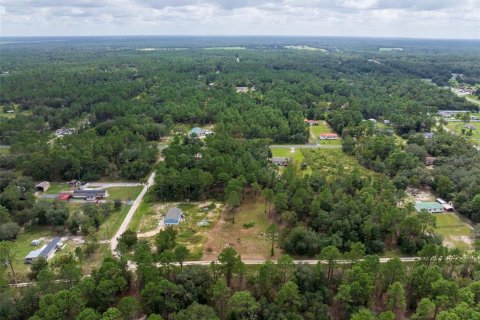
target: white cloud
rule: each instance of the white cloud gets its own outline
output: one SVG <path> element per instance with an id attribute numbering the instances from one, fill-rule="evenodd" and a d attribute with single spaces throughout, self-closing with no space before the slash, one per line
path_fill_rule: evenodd
<path id="1" fill-rule="evenodd" d="M 480 38 L 480 0 L 0 0 L 1 35 L 7 36 L 24 35 L 103 35 L 115 34 L 136 35 L 140 34 L 155 35 L 163 34 L 254 35 L 316 35 L 424 37 L 463 38 Z"/>

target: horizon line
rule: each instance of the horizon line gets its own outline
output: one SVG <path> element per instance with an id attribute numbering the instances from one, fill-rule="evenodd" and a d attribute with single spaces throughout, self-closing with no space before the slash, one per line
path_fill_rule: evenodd
<path id="1" fill-rule="evenodd" d="M 114 38 L 119 37 L 173 37 L 186 38 L 190 37 L 195 38 L 207 37 L 218 38 L 242 38 L 240 37 L 249 38 L 259 38 L 263 37 L 278 38 L 353 38 L 388 39 L 396 39 L 433 40 L 446 40 L 469 41 L 480 41 L 480 38 L 451 38 L 429 37 L 395 36 L 384 36 L 342 35 L 257 35 L 253 34 L 237 35 L 225 35 L 205 34 L 201 35 L 175 34 L 137 34 L 133 35 L 123 34 L 115 34 L 113 35 L 0 35 L 0 38 L 67 38 L 96 38 L 94 37 L 103 38 L 110 37 Z"/>

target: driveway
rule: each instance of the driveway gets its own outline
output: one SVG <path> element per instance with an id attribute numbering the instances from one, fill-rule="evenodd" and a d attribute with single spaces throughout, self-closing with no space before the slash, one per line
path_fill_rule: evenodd
<path id="1" fill-rule="evenodd" d="M 149 187 L 153 185 L 155 176 L 155 172 L 152 172 L 142 190 L 135 201 L 133 203 L 124 220 L 114 236 L 113 237 L 110 242 L 110 249 L 113 254 L 117 255 L 115 251 L 118 244 L 118 239 L 122 233 L 126 231 L 130 222 L 132 218 L 142 201 Z"/>

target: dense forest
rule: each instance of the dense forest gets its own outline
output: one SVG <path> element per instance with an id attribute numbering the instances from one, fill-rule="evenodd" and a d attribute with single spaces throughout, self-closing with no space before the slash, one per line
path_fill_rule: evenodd
<path id="1" fill-rule="evenodd" d="M 37 285 L 21 289 L 8 287 L 1 277 L 0 319 L 137 319 L 142 313 L 153 319 L 480 319 L 479 252 L 468 253 L 442 247 L 442 238 L 434 233 L 435 219 L 429 212 L 416 213 L 411 203 L 403 204 L 407 187 L 430 188 L 436 195 L 452 202 L 459 213 L 475 222 L 480 222 L 480 152 L 469 140 L 446 131 L 436 114 L 438 110 L 467 110 L 478 113 L 478 105 L 454 94 L 447 86 L 453 74 L 463 74 L 456 80 L 466 85 L 480 83 L 480 56 L 477 42 L 437 40 L 302 38 L 63 38 L 58 41 L 21 42 L 0 43 L 0 229 L 0 258 L 8 268 L 19 231 L 41 226 L 75 235 L 91 236 L 111 214 L 121 206 L 121 202 L 68 208 L 63 202 L 38 200 L 33 195 L 36 181 L 145 181 L 151 171 L 157 174 L 146 198 L 152 201 L 203 201 L 212 199 L 223 202 L 234 223 L 237 209 L 248 196 L 265 200 L 265 213 L 274 223 L 269 233 L 276 237 L 282 250 L 294 257 L 320 258 L 326 262 L 315 265 L 294 265 L 290 256 L 249 269 L 232 248 L 225 249 L 211 266 L 182 266 L 189 255 L 187 248 L 177 243 L 175 230 L 168 228 L 156 235 L 154 244 L 138 240 L 135 233 L 126 232 L 120 240 L 117 257 L 109 256 L 87 277 L 83 277 L 85 260 L 97 249 L 77 250 L 54 264 L 40 260 L 32 266 L 30 277 Z M 309 143 L 310 131 L 303 119 L 325 120 L 342 139 L 341 150 L 359 164 L 358 169 L 327 163 L 307 151 L 300 170 L 292 163 L 281 170 L 268 159 L 272 157 L 271 144 L 297 145 Z M 378 255 L 393 251 L 423 258 L 408 265 L 395 258 L 381 264 Z M 193 127 L 210 128 L 214 133 L 204 137 L 189 133 Z M 302 44 L 318 50 L 292 50 L 283 46 Z M 426 157 L 436 157 L 434 168 L 425 165 Z M 402 47 L 403 51 L 380 51 L 385 47 Z"/>

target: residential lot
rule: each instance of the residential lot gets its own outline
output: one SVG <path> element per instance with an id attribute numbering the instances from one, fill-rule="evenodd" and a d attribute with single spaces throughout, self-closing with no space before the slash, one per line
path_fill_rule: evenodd
<path id="1" fill-rule="evenodd" d="M 309 142 L 312 143 L 319 143 L 322 145 L 340 145 L 341 143 L 341 138 L 334 140 L 323 140 L 319 139 L 319 135 L 322 134 L 331 133 L 335 133 L 333 129 L 331 128 L 327 122 L 323 120 L 319 120 L 318 125 L 314 125 L 310 126 L 310 133 Z"/>
<path id="2" fill-rule="evenodd" d="M 235 223 L 232 223 L 232 216 L 228 211 L 223 211 L 221 216 L 217 223 L 210 229 L 202 233 L 207 239 L 205 245 L 205 251 L 202 260 L 214 260 L 223 249 L 229 246 L 233 247 L 239 252 L 243 259 L 267 259 L 271 258 L 270 254 L 271 242 L 267 237 L 265 233 L 267 228 L 273 221 L 265 211 L 265 203 L 262 198 L 253 197 L 245 200 L 235 213 Z M 276 258 L 281 254 L 281 250 L 278 248 L 275 249 Z"/>
<path id="3" fill-rule="evenodd" d="M 447 126 L 448 130 L 453 133 L 464 136 L 465 138 L 469 140 L 473 143 L 477 145 L 480 145 L 480 122 L 471 122 L 467 124 L 463 122 L 448 122 L 446 126 Z M 464 127 L 467 125 L 468 126 L 472 126 L 472 129 L 468 128 Z M 471 135 L 468 133 L 471 132 Z"/>
<path id="4" fill-rule="evenodd" d="M 153 242 L 157 233 L 164 228 L 163 220 L 169 208 L 179 207 L 183 212 L 184 219 L 177 225 L 172 227 L 178 231 L 177 238 L 178 242 L 188 247 L 191 254 L 191 259 L 200 259 L 204 253 L 209 231 L 213 229 L 214 226 L 219 219 L 223 208 L 221 204 L 213 202 L 206 201 L 204 202 L 180 203 L 176 202 L 158 203 L 151 203 L 143 202 L 136 213 L 129 226 L 130 229 L 135 230 L 140 238 L 144 238 L 149 241 Z"/>
<path id="5" fill-rule="evenodd" d="M 464 250 L 473 250 L 473 240 L 472 238 L 473 228 L 465 222 L 460 219 L 456 213 L 443 213 L 439 214 L 435 214 L 437 224 L 435 232 L 442 235 L 444 245 L 453 248 L 455 247 Z"/>

